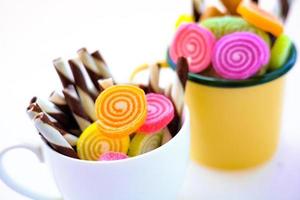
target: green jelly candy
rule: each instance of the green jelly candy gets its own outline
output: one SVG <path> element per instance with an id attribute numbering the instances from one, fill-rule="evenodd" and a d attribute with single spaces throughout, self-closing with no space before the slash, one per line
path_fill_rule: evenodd
<path id="1" fill-rule="evenodd" d="M 262 30 L 257 28 L 254 26 L 250 24 L 242 18 L 240 17 L 228 16 L 224 16 L 226 17 L 216 17 L 210 18 L 201 22 L 201 25 L 207 28 L 213 32 L 217 39 L 218 39 L 225 35 L 235 32 L 251 32 L 256 34 L 262 38 L 270 47 L 271 45 L 271 40 L 268 34 Z"/>
<path id="2" fill-rule="evenodd" d="M 132 157 L 135 156 L 151 151 L 161 146 L 162 142 L 162 138 L 163 134 L 164 133 L 160 132 L 154 134 L 136 133 L 130 144 L 128 155 Z"/>
<path id="3" fill-rule="evenodd" d="M 288 59 L 290 51 L 292 46 L 292 42 L 290 38 L 287 35 L 283 34 L 276 39 L 276 40 L 271 50 L 271 57 L 270 61 L 269 66 L 271 70 L 275 70 L 281 67 L 285 64 Z"/>

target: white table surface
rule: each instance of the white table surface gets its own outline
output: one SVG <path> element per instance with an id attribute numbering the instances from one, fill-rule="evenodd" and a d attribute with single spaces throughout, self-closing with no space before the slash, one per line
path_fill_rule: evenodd
<path id="1" fill-rule="evenodd" d="M 142 63 L 164 58 L 166 47 L 174 31 L 173 25 L 179 13 L 189 12 L 190 4 L 189 0 L 153 0 L 149 1 L 141 0 L 117 0 L 113 1 L 97 0 L 74 1 L 58 0 L 29 0 L 25 1 L 17 0 L 0 0 L 0 86 L 1 90 L 0 101 L 0 123 L 1 127 L 0 138 L 0 148 L 19 141 L 24 141 L 38 143 L 40 139 L 25 113 L 25 109 L 31 97 L 35 95 L 46 97 L 54 89 L 60 87 L 58 79 L 51 62 L 54 58 L 61 56 L 68 58 L 75 56 L 77 49 L 86 46 L 91 50 L 100 49 L 118 80 L 125 81 L 133 68 Z M 191 162 L 188 168 L 187 176 L 179 196 L 179 200 L 197 200 L 201 199 L 244 200 L 295 200 L 300 199 L 300 125 L 299 121 L 300 105 L 300 66 L 296 66 L 294 70 L 288 76 L 281 140 L 278 152 L 270 162 L 254 169 L 236 172 L 222 172 L 198 166 Z M 30 153 L 15 151 L 8 162 L 8 166 L 13 174 L 24 184 L 28 184 L 35 187 L 40 191 L 55 194 L 56 190 L 45 166 L 35 164 L 35 159 Z M 293 7 L 293 12 L 288 23 L 286 32 L 300 45 L 300 22 L 299 18 L 300 2 L 296 1 Z M 7 199 L 22 200 L 27 199 L 8 188 L 0 180 L 0 199 Z"/>

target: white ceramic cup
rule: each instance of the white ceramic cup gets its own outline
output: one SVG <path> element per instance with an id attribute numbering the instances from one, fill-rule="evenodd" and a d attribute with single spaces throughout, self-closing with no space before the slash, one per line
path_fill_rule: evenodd
<path id="1" fill-rule="evenodd" d="M 178 134 L 167 143 L 160 147 L 152 151 L 136 157 L 129 158 L 124 160 L 94 162 L 96 161 L 87 161 L 70 158 L 56 152 L 45 144 L 37 148 L 32 145 L 23 144 L 14 146 L 7 148 L 0 152 L 0 177 L 4 183 L 16 191 L 28 197 L 40 200 L 50 199 L 52 198 L 37 193 L 31 188 L 27 188 L 20 185 L 10 177 L 4 167 L 3 158 L 6 153 L 17 148 L 23 148 L 32 151 L 41 161 L 45 161 L 47 165 L 50 169 L 63 199 L 68 200 L 169 200 L 175 200 L 184 179 L 189 153 L 189 145 L 190 123 L 189 112 L 185 108 L 184 122 L 182 127 Z"/>

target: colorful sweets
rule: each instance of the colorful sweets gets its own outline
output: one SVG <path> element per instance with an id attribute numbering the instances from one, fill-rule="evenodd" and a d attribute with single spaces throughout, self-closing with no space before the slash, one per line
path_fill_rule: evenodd
<path id="1" fill-rule="evenodd" d="M 252 25 L 242 18 L 237 16 L 226 16 L 222 17 L 216 17 L 205 20 L 201 22 L 201 26 L 202 25 L 207 28 L 214 34 L 217 39 L 219 39 L 224 36 L 235 32 L 251 32 L 256 34 L 266 41 L 265 42 L 270 46 L 271 46 L 271 40 L 268 34 L 262 30 Z"/>
<path id="2" fill-rule="evenodd" d="M 252 2 L 253 1 L 242 1 L 239 5 L 237 9 L 237 11 L 245 20 L 259 28 L 267 32 L 269 32 L 276 36 L 279 36 L 283 31 L 283 25 L 281 21 L 274 16 L 267 12 L 259 8 L 257 4 Z"/>
<path id="3" fill-rule="evenodd" d="M 140 132 L 138 132 L 134 137 L 131 142 L 130 147 L 128 153 L 129 156 L 136 156 L 141 154 L 146 153 L 157 148 L 161 145 L 162 141 L 163 134 L 164 133 L 160 132 L 153 134 L 147 134 Z"/>
<path id="4" fill-rule="evenodd" d="M 169 55 L 173 61 L 177 61 L 178 58 L 183 56 L 187 58 L 189 63 L 189 71 L 196 73 L 200 72 L 206 69 L 209 65 L 211 61 L 211 54 L 213 47 L 215 43 L 215 37 L 210 31 L 203 27 L 196 24 L 182 24 L 179 28 L 174 38 L 169 50 Z"/>
<path id="5" fill-rule="evenodd" d="M 270 53 L 268 45 L 259 37 L 255 34 L 247 32 L 238 32 L 236 33 L 230 34 L 223 37 L 216 43 L 213 54 L 212 62 L 215 70 L 221 77 L 232 80 L 241 80 L 246 79 L 252 76 L 258 72 L 260 68 L 269 63 Z"/>
<path id="6" fill-rule="evenodd" d="M 104 153 L 112 151 L 116 152 L 120 152 L 127 153 L 129 146 L 130 140 L 128 135 L 123 137 L 117 138 L 115 138 L 109 137 L 103 134 L 98 128 L 97 122 L 95 122 L 86 129 L 81 135 L 77 143 L 77 150 L 79 158 L 85 160 L 91 160 L 95 161 L 99 159 L 100 156 Z"/>
<path id="7" fill-rule="evenodd" d="M 172 103 L 168 98 L 160 94 L 150 93 L 146 95 L 147 103 L 147 115 L 146 119 L 144 123 L 139 129 L 139 131 L 151 134 L 156 132 L 162 129 L 167 126 L 174 117 L 174 108 Z"/>
<path id="8" fill-rule="evenodd" d="M 292 46 L 292 42 L 290 38 L 287 35 L 283 34 L 276 39 L 276 40 L 271 50 L 271 58 L 270 63 L 269 65 L 270 69 L 275 70 L 281 67 L 287 60 Z"/>
<path id="9" fill-rule="evenodd" d="M 126 154 L 118 152 L 108 152 L 104 153 L 100 156 L 99 161 L 107 161 L 120 160 L 128 158 L 128 156 Z"/>
<path id="10" fill-rule="evenodd" d="M 108 88 L 102 92 L 99 96 L 96 101 L 96 114 L 98 119 L 97 124 L 99 129 L 102 133 L 111 137 L 118 137 L 127 136 L 138 130 L 140 126 L 144 123 L 147 115 L 147 107 L 146 98 L 145 94 L 143 90 L 136 86 L 128 85 L 116 85 Z"/>

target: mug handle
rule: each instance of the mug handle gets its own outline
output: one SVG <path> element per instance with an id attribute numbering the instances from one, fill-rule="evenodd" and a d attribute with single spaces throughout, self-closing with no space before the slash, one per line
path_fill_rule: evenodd
<path id="1" fill-rule="evenodd" d="M 0 152 L 0 179 L 8 186 L 12 189 L 21 194 L 28 197 L 33 199 L 46 200 L 53 200 L 55 199 L 60 200 L 63 198 L 56 198 L 43 194 L 37 192 L 32 189 L 20 184 L 10 177 L 6 170 L 4 166 L 4 159 L 3 159 L 6 153 L 13 150 L 18 149 L 25 149 L 30 151 L 35 154 L 39 161 L 43 163 L 44 162 L 44 158 L 41 147 L 35 145 L 23 143 L 24 144 L 17 144 L 6 148 L 1 151 Z"/>

